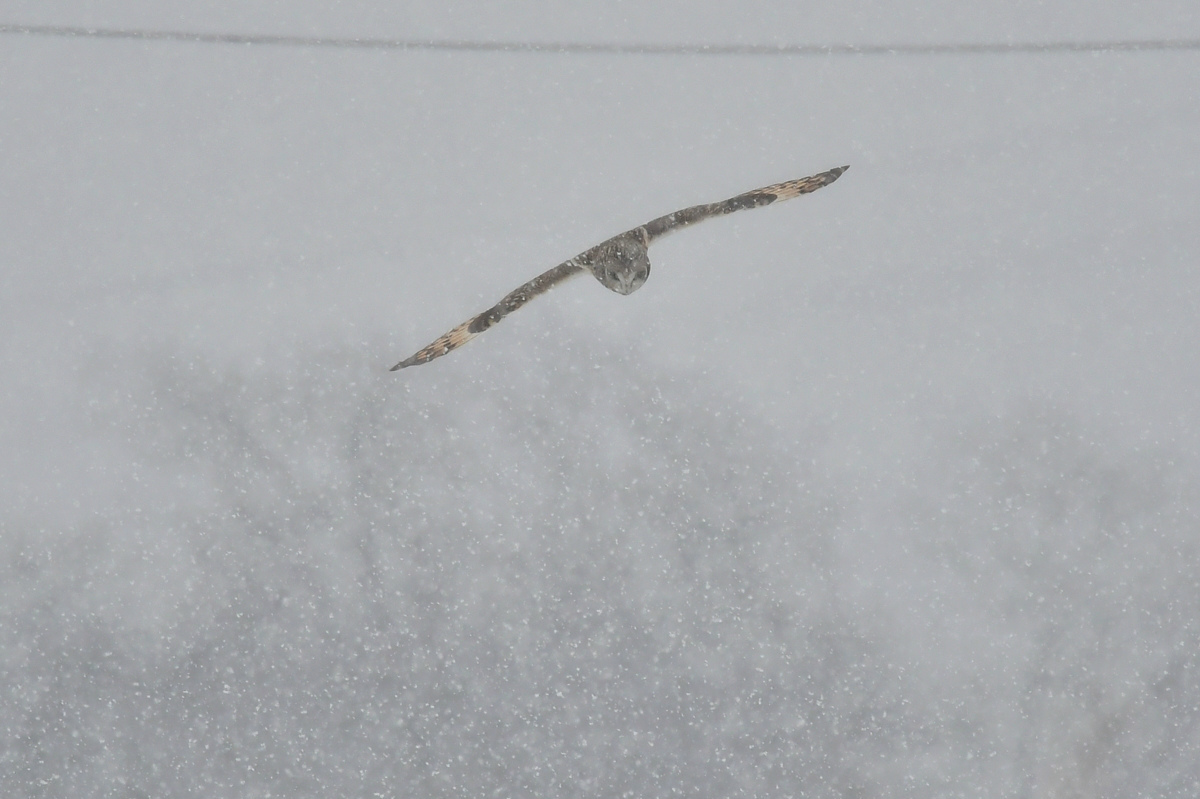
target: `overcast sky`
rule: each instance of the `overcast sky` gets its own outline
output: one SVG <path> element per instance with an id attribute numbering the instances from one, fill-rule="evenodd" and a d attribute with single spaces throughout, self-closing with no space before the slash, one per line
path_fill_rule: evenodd
<path id="1" fill-rule="evenodd" d="M 1195 444 L 1197 253 L 1195 51 L 1090 54 L 728 58 L 375 52 L 62 39 L 12 35 L 3 38 L 3 249 L 9 396 L 17 415 L 52 373 L 77 366 L 90 341 L 183 337 L 217 350 L 267 358 L 280 339 L 386 333 L 393 348 L 377 356 L 386 365 L 550 265 L 652 215 L 847 162 L 853 169 L 831 189 L 780 208 L 711 223 L 656 247 L 654 280 L 630 299 L 574 283 L 435 369 L 476 370 L 493 347 L 552 347 L 537 332 L 566 325 L 563 335 L 656 340 L 653 358 L 711 369 L 787 426 L 853 414 L 846 435 L 878 425 L 901 434 L 923 415 L 1047 395 L 1136 435 Z M 754 6 L 625 4 L 557 13 L 548 4 L 412 5 L 257 3 L 172 9 L 132 3 L 9 4 L 6 19 L 20 22 L 249 32 L 529 40 L 787 43 L 972 42 L 1196 37 L 1200 28 L 1192 3 L 1161 3 L 1135 12 L 1111 3 L 952 5 L 917 12 L 888 4 Z"/>

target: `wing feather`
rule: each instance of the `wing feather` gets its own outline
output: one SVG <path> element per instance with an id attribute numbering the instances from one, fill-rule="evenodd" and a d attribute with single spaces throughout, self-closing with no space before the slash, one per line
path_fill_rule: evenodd
<path id="1" fill-rule="evenodd" d="M 528 302 L 569 278 L 584 272 L 585 267 L 571 259 L 541 274 L 507 295 L 494 306 L 454 328 L 411 356 L 392 367 L 391 372 L 410 366 L 425 363 L 460 347 Z"/>
<path id="2" fill-rule="evenodd" d="M 849 167 L 843 166 L 810 176 L 753 190 L 720 202 L 689 207 L 655 219 L 643 225 L 650 242 L 671 232 L 707 219 L 745 209 L 758 207 L 810 193 L 837 180 Z"/>

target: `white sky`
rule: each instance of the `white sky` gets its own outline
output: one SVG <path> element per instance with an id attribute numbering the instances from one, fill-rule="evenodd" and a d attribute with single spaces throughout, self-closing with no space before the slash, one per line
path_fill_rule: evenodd
<path id="1" fill-rule="evenodd" d="M 44 452 L 27 422 L 47 389 L 84 359 L 90 342 L 182 339 L 213 351 L 265 359 L 285 341 L 386 334 L 394 344 L 377 362 L 389 364 L 534 274 L 613 233 L 668 210 L 844 163 L 853 168 L 836 186 L 786 206 L 707 224 L 656 247 L 656 271 L 645 291 L 626 299 L 573 283 L 434 369 L 475 370 L 495 347 L 554 347 L 540 332 L 565 326 L 563 335 L 653 340 L 663 362 L 712 369 L 784 427 L 838 426 L 835 454 L 861 464 L 863 451 L 949 414 L 999 408 L 1032 396 L 1047 397 L 1133 436 L 1195 447 L 1198 216 L 1195 130 L 1200 129 L 1197 52 L 798 58 L 701 58 L 374 52 L 2 37 L 0 186 L 5 332 L 12 442 Z M 541 3 L 483 4 L 476 8 L 256 3 L 175 9 L 132 3 L 9 4 L 6 19 L 19 22 L 319 34 L 464 38 L 825 43 L 1072 40 L 1200 35 L 1194 4 L 1164 3 L 1132 13 L 1119 4 L 953 4 L 920 13 L 887 5 L 750 7 L 634 4 L 557 13 Z"/>

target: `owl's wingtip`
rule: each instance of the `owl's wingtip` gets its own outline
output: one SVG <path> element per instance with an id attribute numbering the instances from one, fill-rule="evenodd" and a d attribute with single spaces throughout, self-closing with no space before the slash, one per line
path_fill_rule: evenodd
<path id="1" fill-rule="evenodd" d="M 398 363 L 388 370 L 392 372 L 397 371 L 403 368 L 409 364 L 403 361 Z"/>

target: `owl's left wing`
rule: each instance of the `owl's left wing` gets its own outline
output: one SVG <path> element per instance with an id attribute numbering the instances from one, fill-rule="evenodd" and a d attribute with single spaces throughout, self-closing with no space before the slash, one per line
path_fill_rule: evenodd
<path id="1" fill-rule="evenodd" d="M 643 226 L 650 241 L 687 226 L 707 219 L 745 209 L 758 207 L 810 193 L 837 180 L 849 167 L 843 166 L 814 175 L 753 190 L 720 202 L 689 207 L 655 219 Z"/>
<path id="2" fill-rule="evenodd" d="M 494 306 L 451 330 L 411 356 L 392 367 L 391 372 L 410 366 L 425 363 L 460 347 L 470 340 L 531 300 L 569 278 L 582 273 L 587 269 L 576 258 L 572 258 L 529 281 L 507 295 Z"/>

